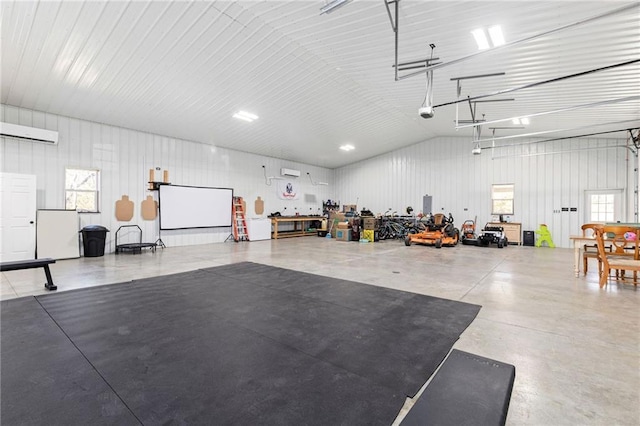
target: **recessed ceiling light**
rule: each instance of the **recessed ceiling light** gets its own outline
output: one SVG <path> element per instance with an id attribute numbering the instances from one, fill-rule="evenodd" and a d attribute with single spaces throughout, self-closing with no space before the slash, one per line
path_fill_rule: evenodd
<path id="1" fill-rule="evenodd" d="M 529 122 L 529 118 L 525 117 L 520 119 L 520 123 L 523 125 L 527 125 L 531 122 Z"/>
<path id="2" fill-rule="evenodd" d="M 247 112 L 240 110 L 233 115 L 234 118 L 236 118 L 249 122 L 251 122 L 258 119 L 259 118 L 257 115 Z"/>
<path id="3" fill-rule="evenodd" d="M 512 120 L 512 124 L 516 125 L 520 125 L 520 120 L 519 118 L 515 118 L 513 119 Z"/>
<path id="4" fill-rule="evenodd" d="M 348 152 L 354 149 L 355 149 L 353 145 L 348 144 L 346 145 L 340 146 L 340 149 Z"/>
<path id="5" fill-rule="evenodd" d="M 485 32 L 482 28 L 477 28 L 479 29 L 476 29 L 471 32 L 473 35 L 477 44 L 479 49 L 482 50 L 488 49 L 490 47 Z"/>

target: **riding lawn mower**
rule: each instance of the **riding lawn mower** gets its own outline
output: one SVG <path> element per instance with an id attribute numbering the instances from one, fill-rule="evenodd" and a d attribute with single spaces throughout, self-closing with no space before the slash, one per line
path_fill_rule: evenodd
<path id="1" fill-rule="evenodd" d="M 428 245 L 432 245 L 438 248 L 445 246 L 455 246 L 458 242 L 460 233 L 458 229 L 454 227 L 454 220 L 450 212 L 448 219 L 444 214 L 439 213 L 431 216 L 427 221 L 425 230 L 414 234 L 410 234 L 405 237 L 405 245 L 409 246 L 413 243 Z"/>

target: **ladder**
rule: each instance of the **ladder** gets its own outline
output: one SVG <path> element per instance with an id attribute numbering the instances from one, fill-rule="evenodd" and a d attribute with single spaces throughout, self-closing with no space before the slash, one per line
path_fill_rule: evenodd
<path id="1" fill-rule="evenodd" d="M 233 219 L 233 237 L 235 242 L 244 241 L 249 241 L 249 239 L 245 215 L 242 197 L 233 197 L 232 215 Z"/>

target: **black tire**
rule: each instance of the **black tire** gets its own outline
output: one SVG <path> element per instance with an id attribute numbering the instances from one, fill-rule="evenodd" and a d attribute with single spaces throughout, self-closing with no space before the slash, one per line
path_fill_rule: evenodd
<path id="1" fill-rule="evenodd" d="M 457 228 L 455 229 L 454 242 L 453 246 L 457 245 L 460 240 L 460 234 L 458 229 Z"/>
<path id="2" fill-rule="evenodd" d="M 412 241 L 411 240 L 411 239 L 408 235 L 406 238 L 405 236 L 404 242 L 406 246 L 411 246 Z"/>
<path id="3" fill-rule="evenodd" d="M 499 240 L 497 244 L 498 248 L 501 249 L 503 248 L 503 241 L 501 240 Z"/>
<path id="4" fill-rule="evenodd" d="M 435 248 L 439 249 L 442 248 L 442 241 L 441 239 L 437 239 L 435 242 Z"/>
<path id="5" fill-rule="evenodd" d="M 508 247 L 508 240 L 505 236 L 504 241 L 504 246 L 505 248 Z"/>

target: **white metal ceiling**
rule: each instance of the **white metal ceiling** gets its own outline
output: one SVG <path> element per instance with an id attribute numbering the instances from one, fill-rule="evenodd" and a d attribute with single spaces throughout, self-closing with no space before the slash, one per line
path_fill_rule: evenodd
<path id="1" fill-rule="evenodd" d="M 91 1 L 37 2 L 1 1 L 2 42 L 1 95 L 2 103 L 217 145 L 238 150 L 334 168 L 438 136 L 467 134 L 472 148 L 472 128 L 455 129 L 456 106 L 436 107 L 435 118 L 421 119 L 417 112 L 425 95 L 425 75 L 394 81 L 394 36 L 384 0 L 355 0 L 328 15 L 318 13 L 326 1 L 203 1 L 193 2 Z M 399 1 L 399 61 L 404 62 L 429 57 L 429 43 L 436 44 L 434 55 L 446 63 L 478 52 L 470 30 L 501 24 L 508 43 L 576 23 L 570 28 L 499 49 L 434 70 L 434 105 L 457 100 L 456 83 L 450 78 L 504 72 L 504 76 L 463 80 L 460 99 L 464 99 L 640 59 L 640 3 L 610 1 Z M 567 136 L 640 126 L 640 67 L 639 62 L 490 98 L 511 98 L 515 101 L 475 104 L 478 116 L 490 121 L 563 109 L 571 110 L 531 117 L 531 124 L 520 130 L 498 129 L 494 136 L 577 128 L 569 131 L 548 133 L 544 137 Z M 261 116 L 250 124 L 231 117 L 239 108 Z M 468 102 L 458 104 L 459 119 L 471 119 Z M 512 126 L 507 121 L 486 125 L 481 138 L 491 137 L 490 127 Z M 578 23 L 626 6 L 625 11 L 583 23 Z M 580 105 L 623 99 L 627 101 L 574 109 Z M 347 154 L 337 148 L 347 142 L 357 147 Z M 610 136 L 625 137 L 624 131 Z"/>

